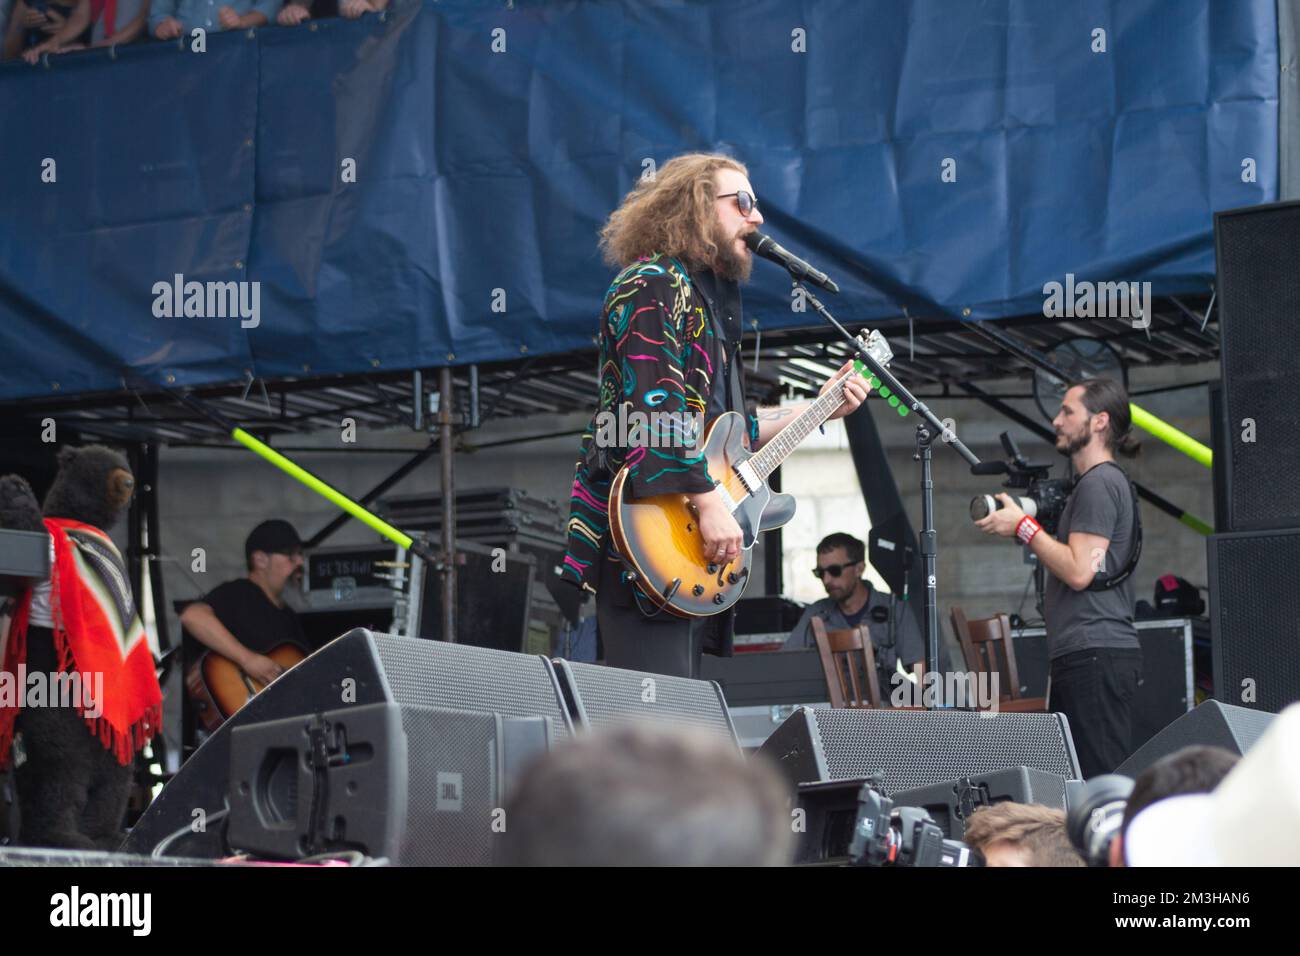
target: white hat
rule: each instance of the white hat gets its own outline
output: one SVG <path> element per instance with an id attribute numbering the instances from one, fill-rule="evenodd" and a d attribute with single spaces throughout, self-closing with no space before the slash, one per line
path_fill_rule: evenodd
<path id="1" fill-rule="evenodd" d="M 1131 821 L 1124 837 L 1124 853 L 1128 866 L 1300 866 L 1300 704 L 1293 704 L 1276 717 L 1263 735 L 1212 793 L 1185 795 L 1164 799 L 1144 809 Z"/>

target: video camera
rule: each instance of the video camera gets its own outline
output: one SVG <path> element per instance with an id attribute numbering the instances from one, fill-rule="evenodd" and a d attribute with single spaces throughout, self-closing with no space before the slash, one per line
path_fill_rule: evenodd
<path id="1" fill-rule="evenodd" d="M 1009 495 L 1027 515 L 1034 517 L 1049 535 L 1055 536 L 1060 518 L 1073 486 L 1073 479 L 1052 479 L 1048 477 L 1051 465 L 1030 463 L 1023 456 L 1009 432 L 1002 432 L 999 438 L 1008 457 L 1007 461 L 983 463 L 975 469 L 977 473 L 1010 475 L 1003 485 L 1009 489 L 1024 489 L 1024 495 Z M 991 495 L 982 495 L 971 499 L 970 514 L 973 521 L 977 521 L 1002 508 L 1004 504 Z"/>
<path id="2" fill-rule="evenodd" d="M 1084 783 L 1068 783 L 1070 808 L 1067 815 L 1067 832 L 1072 844 L 1080 852 L 1089 867 L 1107 867 L 1109 863 L 1110 845 L 1120 833 L 1127 802 L 1133 790 L 1134 780 L 1123 775 L 1109 774 L 1092 778 Z"/>
<path id="3" fill-rule="evenodd" d="M 927 811 L 921 808 L 905 807 L 894 808 L 893 801 L 883 795 L 873 782 L 863 783 L 858 798 L 858 813 L 849 847 L 849 863 L 856 866 L 959 867 L 982 866 L 981 858 L 962 842 L 946 839 L 944 833 Z"/>

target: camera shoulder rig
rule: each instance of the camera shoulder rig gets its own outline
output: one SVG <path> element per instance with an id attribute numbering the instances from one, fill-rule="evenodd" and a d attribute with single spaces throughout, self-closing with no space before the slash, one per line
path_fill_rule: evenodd
<path id="1" fill-rule="evenodd" d="M 1104 569 L 1098 572 L 1086 590 L 1091 591 L 1103 591 L 1111 589 L 1123 583 L 1135 570 L 1142 551 L 1142 531 L 1138 496 L 1135 485 L 1124 470 L 1117 462 L 1110 460 L 1099 464 L 1111 464 L 1118 468 L 1125 477 L 1132 495 L 1133 518 L 1131 536 L 1132 544 L 1129 558 L 1123 567 L 1113 574 L 1108 573 Z M 1077 488 L 1078 479 L 1074 482 Z"/>

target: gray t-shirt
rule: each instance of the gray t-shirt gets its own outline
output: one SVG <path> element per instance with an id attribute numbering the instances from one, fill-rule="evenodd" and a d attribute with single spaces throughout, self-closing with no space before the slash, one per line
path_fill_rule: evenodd
<path id="1" fill-rule="evenodd" d="M 857 625 L 867 625 L 878 667 L 885 672 L 893 672 L 899 657 L 908 669 L 925 658 L 925 644 L 916 618 L 902 601 L 896 601 L 894 607 L 898 618 L 894 636 L 895 646 L 889 646 L 889 620 L 875 621 L 872 617 L 872 610 L 878 608 L 889 610 L 890 595 L 873 588 Z M 800 650 L 816 646 L 810 622 L 813 617 L 822 617 L 828 630 L 848 629 L 851 625 L 834 599 L 828 597 L 809 604 L 783 645 L 781 650 Z"/>
<path id="2" fill-rule="evenodd" d="M 1134 621 L 1134 579 L 1132 575 L 1118 586 L 1102 591 L 1075 591 L 1049 572 L 1045 592 L 1045 615 L 1050 659 L 1091 648 L 1139 648 Z M 1063 511 L 1057 535 L 1058 540 L 1067 544 L 1071 531 L 1094 534 L 1110 539 L 1103 569 L 1114 575 L 1127 564 L 1133 545 L 1133 496 L 1127 477 L 1117 465 L 1103 461 L 1080 477 Z"/>

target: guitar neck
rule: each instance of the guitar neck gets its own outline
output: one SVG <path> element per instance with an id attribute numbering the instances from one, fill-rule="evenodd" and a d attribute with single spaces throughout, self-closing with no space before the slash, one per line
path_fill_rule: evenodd
<path id="1" fill-rule="evenodd" d="M 770 441 L 751 457 L 750 462 L 761 478 L 766 479 L 802 442 L 807 436 L 826 422 L 845 403 L 844 388 L 849 376 L 845 376 L 824 394 L 820 396 L 792 422 L 786 426 Z M 861 372 L 864 367 L 860 362 L 855 362 L 855 372 Z"/>

